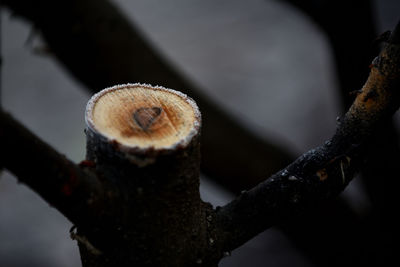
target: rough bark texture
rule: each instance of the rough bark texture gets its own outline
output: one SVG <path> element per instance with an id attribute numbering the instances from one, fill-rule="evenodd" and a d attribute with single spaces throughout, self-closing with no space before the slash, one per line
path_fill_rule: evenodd
<path id="1" fill-rule="evenodd" d="M 397 189 L 400 184 L 398 179 L 400 155 L 397 132 L 394 128 L 391 120 L 387 120 L 374 140 L 369 144 L 367 160 L 363 167 L 364 170 L 363 175 L 365 184 L 373 206 L 371 220 L 380 231 L 374 236 L 375 242 L 381 244 L 378 248 L 378 256 L 383 259 L 380 264 L 388 265 L 397 259 L 397 252 L 400 247 L 398 241 L 400 234 L 398 227 L 400 220 L 392 211 L 398 208 Z M 372 66 L 386 64 L 380 60 L 374 60 Z M 391 36 L 397 36 L 397 40 L 391 40 L 389 41 L 399 43 L 398 30 L 397 26 L 397 35 L 395 31 Z M 372 98 L 378 97 L 374 95 L 368 96 Z"/>
<path id="2" fill-rule="evenodd" d="M 273 223 L 281 220 L 309 206 L 315 206 L 314 202 L 330 198 L 342 190 L 354 172 L 361 162 L 361 154 L 366 138 L 372 134 L 372 129 L 377 121 L 382 120 L 381 116 L 387 115 L 392 111 L 391 107 L 397 107 L 397 96 L 391 93 L 394 87 L 398 87 L 398 60 L 399 54 L 397 45 L 399 40 L 392 37 L 391 44 L 379 58 L 374 62 L 371 75 L 363 91 L 357 98 L 355 103 L 340 124 L 337 133 L 331 141 L 323 146 L 304 155 L 285 170 L 281 171 L 266 182 L 247 193 L 243 193 L 237 200 L 217 211 L 217 218 L 213 213 L 206 214 L 209 207 L 205 205 L 205 210 L 197 213 L 202 216 L 200 221 L 202 225 L 211 225 L 206 236 L 202 235 L 202 243 L 205 247 L 196 259 L 196 263 L 203 264 L 209 266 L 214 260 L 207 263 L 207 257 L 214 259 L 221 256 L 220 251 L 233 249 Z M 95 192 L 101 196 L 105 195 L 113 201 L 104 203 L 102 211 L 87 220 L 81 219 L 88 215 L 84 214 L 82 218 L 72 217 L 71 221 L 78 222 L 79 234 L 72 234 L 80 243 L 87 266 L 98 266 L 117 264 L 124 265 L 119 260 L 120 253 L 129 253 L 125 245 L 131 246 L 131 241 L 125 241 L 118 228 L 122 222 L 126 223 L 125 219 L 131 216 L 112 200 L 116 198 L 125 200 L 131 195 L 118 187 L 121 185 L 131 189 L 141 188 L 137 182 L 117 183 L 113 178 L 109 179 L 100 173 L 99 178 L 103 185 L 108 183 L 106 192 Z M 43 28 L 50 44 L 57 46 L 60 36 L 56 37 L 56 29 L 69 38 L 71 34 L 76 35 L 72 40 L 84 39 L 86 29 L 84 25 L 93 26 L 101 23 L 89 16 L 86 22 L 79 19 L 85 15 L 85 10 L 78 9 L 77 14 L 73 8 L 80 7 L 73 4 L 72 13 L 69 4 L 62 2 L 61 7 L 57 16 L 50 15 L 52 21 L 61 23 L 61 28 L 59 24 L 46 25 L 49 19 L 46 15 L 46 11 L 42 13 L 40 5 L 46 1 L 39 1 L 30 10 L 35 16 L 26 15 L 38 23 L 39 27 Z M 230 163 L 239 166 L 248 160 L 226 154 L 222 151 L 228 151 L 232 142 L 228 137 L 233 137 L 233 134 L 214 133 L 207 141 L 210 146 L 216 147 L 221 154 L 215 153 L 215 158 L 224 158 Z M 88 160 L 83 163 L 85 171 L 95 166 L 100 172 L 107 173 L 109 177 L 120 177 L 125 180 L 134 172 L 128 172 L 129 168 L 125 171 L 109 171 L 113 166 L 107 166 L 107 160 L 115 160 L 114 156 L 103 156 L 104 162 L 97 167 L 93 160 L 97 160 L 96 154 L 92 153 L 93 159 L 88 151 Z M 25 178 L 28 177 L 27 172 L 15 170 L 15 173 L 34 188 L 51 203 L 60 201 L 57 195 L 49 197 L 48 191 L 58 187 L 58 183 L 50 182 L 51 186 L 45 189 L 31 180 Z M 11 131 L 1 129 L 0 136 L 5 136 L 11 140 L 20 138 L 24 140 L 36 140 L 31 136 L 26 137 L 12 134 L 22 132 L 19 126 L 12 123 L 8 124 L 10 119 L 2 115 L 1 120 L 6 122 L 7 127 L 10 126 Z M 149 69 L 158 65 L 153 63 L 160 63 L 158 56 L 153 56 L 152 51 L 148 49 L 146 45 L 140 46 L 144 43 L 138 39 L 139 46 L 149 53 L 149 57 L 145 58 Z M 242 145 L 247 149 L 255 149 L 254 157 L 258 157 L 259 151 L 263 155 L 264 148 L 258 149 L 259 142 L 250 140 L 237 145 L 239 152 Z M 213 117 L 217 126 L 224 121 L 224 129 L 237 130 L 229 120 L 223 120 L 224 116 L 218 115 Z M 151 257 L 154 256 L 154 261 L 158 261 L 157 255 L 167 256 L 168 253 L 161 252 L 156 255 L 137 244 L 137 249 Z M 118 155 L 119 146 L 112 142 L 106 142 L 104 153 L 113 148 L 113 155 Z M 78 19 L 72 31 L 70 31 L 69 17 L 64 14 L 64 10 L 69 14 L 76 14 Z M 85 200 L 81 204 L 85 207 L 97 199 L 87 196 L 87 190 L 84 195 L 79 201 Z M 17 11 L 23 10 L 30 5 L 18 6 L 21 1 L 15 1 L 7 4 L 16 7 Z M 99 51 L 89 51 L 93 46 L 89 45 L 88 54 L 89 61 L 96 62 L 97 58 L 90 58 Z M 65 214 L 75 214 L 68 210 L 69 206 L 60 205 L 59 209 Z M 61 50 L 55 51 L 62 56 L 64 61 L 68 63 L 68 54 Z M 112 29 L 111 17 L 106 16 L 104 25 Z M 169 70 L 156 77 L 168 78 L 167 76 L 176 74 Z M 65 166 L 69 166 L 68 161 L 55 166 L 67 172 Z M 186 85 L 186 81 L 177 79 L 175 88 Z M 110 66 L 98 63 L 94 64 L 100 68 L 99 73 L 103 73 L 101 68 L 106 68 Z M 248 137 L 247 133 L 239 129 L 235 139 L 242 135 Z M 138 223 L 138 229 L 145 229 L 144 219 Z M 74 66 L 80 73 L 86 73 L 87 69 Z M 146 259 L 132 256 L 127 259 L 141 261 Z M 16 169 L 13 162 L 8 162 L 7 168 Z M 125 151 L 120 158 L 121 162 L 127 161 Z M 132 231 L 132 237 L 140 239 L 140 234 Z M 141 175 L 146 178 L 147 172 L 143 173 L 138 169 L 134 171 Z M 117 250 L 112 246 L 120 243 L 123 249 Z M 52 160 L 56 158 L 55 162 L 64 162 L 57 157 L 49 156 Z M 150 73 L 146 67 L 143 69 L 144 77 Z M 41 151 L 42 147 L 33 145 L 33 150 Z M 89 39 L 93 38 L 95 43 L 99 41 L 94 33 L 95 37 L 89 35 Z M 143 217 L 144 209 L 138 208 L 138 213 Z M 193 263 L 195 257 L 189 256 L 189 264 Z M 39 175 L 38 169 L 33 168 L 35 176 Z M 86 186 L 79 185 L 77 193 Z M 242 169 L 245 171 L 239 175 L 245 176 L 248 169 Z M 179 238 L 172 238 L 173 242 L 180 242 Z M 61 175 L 60 181 L 64 181 L 66 175 Z M 232 178 L 239 174 L 232 171 Z M 392 97 L 396 99 L 396 103 L 390 102 Z M 160 70 L 164 70 L 165 65 L 161 64 Z M 159 245 L 165 245 L 165 241 L 160 241 Z M 104 79 L 102 74 L 101 77 L 97 76 L 98 80 Z M 176 206 L 183 204 L 177 200 Z M 113 217 L 114 212 L 121 216 Z M 178 264 L 184 263 L 176 261 L 171 263 Z M 95 14 L 97 9 L 89 10 Z M 102 142 L 93 142 L 94 146 Z M 54 170 L 44 176 L 53 174 Z M 160 206 L 162 202 L 156 198 L 157 200 Z M 92 2 L 84 1 L 85 5 Z M 44 149 L 47 156 L 48 148 Z M 165 223 L 162 219 L 156 221 Z M 67 29 L 64 33 L 60 29 Z M 39 170 L 46 171 L 46 167 Z M 162 214 L 168 218 L 169 214 Z M 218 140 L 223 141 L 221 146 Z M 72 189 L 76 186 L 74 181 Z M 181 160 L 177 155 L 176 160 Z M 122 73 L 121 69 L 116 73 Z M 140 201 L 135 195 L 136 201 Z M 115 220 L 118 226 L 115 228 Z M 130 225 L 126 229 L 131 230 Z M 218 166 L 209 165 L 213 168 Z M 104 73 L 111 71 L 107 69 Z M 191 243 L 187 241 L 188 247 Z M 207 103 L 203 104 L 208 108 Z M 111 13 L 115 11 L 111 8 Z M 174 172 L 170 168 L 168 171 Z M 150 246 L 149 242 L 145 246 Z M 353 68 L 350 68 L 349 74 Z M 258 169 L 253 167 L 249 169 Z M 260 215 L 261 211 L 265 213 Z M 173 216 L 177 214 L 172 212 Z M 131 77 L 129 73 L 127 77 Z"/>
<path id="3" fill-rule="evenodd" d="M 400 65 L 399 24 L 393 34 L 389 44 L 373 62 L 368 80 L 347 113 L 340 122 L 333 138 L 322 146 L 308 152 L 287 167 L 248 192 L 243 192 L 237 199 L 220 209 L 217 213 L 217 227 L 221 246 L 223 250 L 231 250 L 239 246 L 269 226 L 290 217 L 304 209 L 332 198 L 342 191 L 352 178 L 356 170 L 362 163 L 364 149 L 368 144 L 368 139 L 374 133 L 373 129 L 379 128 L 399 106 Z"/>
<path id="4" fill-rule="evenodd" d="M 126 124 L 132 120 L 141 127 L 134 129 L 134 134 L 139 135 L 144 132 L 152 138 L 153 144 L 149 147 L 141 147 L 137 145 L 128 146 L 123 144 L 121 138 L 106 137 L 96 124 L 96 120 L 87 117 L 87 161 L 92 163 L 99 175 L 113 184 L 118 190 L 109 194 L 109 204 L 97 218 L 97 222 L 85 229 L 79 228 L 78 236 L 85 236 L 96 249 L 95 251 L 84 242 L 79 242 L 83 266 L 87 267 L 100 266 L 184 266 L 197 265 L 212 266 L 214 262 L 206 261 L 204 253 L 209 247 L 207 223 L 207 212 L 211 209 L 210 205 L 202 202 L 199 193 L 199 164 L 200 160 L 199 135 L 199 125 L 188 143 L 165 147 L 155 148 L 158 134 L 167 126 L 153 129 L 150 124 L 145 127 L 143 121 L 136 121 L 137 110 L 142 111 L 149 102 L 141 102 L 132 109 L 125 109 L 134 116 L 127 117 Z M 140 98 L 134 91 L 138 85 L 117 86 L 110 91 L 129 88 L 133 93 L 125 96 L 129 101 Z M 169 120 L 174 116 L 172 108 L 166 107 L 172 103 L 160 103 L 159 99 L 150 104 L 158 103 L 169 114 L 162 120 Z M 93 116 L 96 105 L 105 94 L 88 104 L 87 116 Z M 191 111 L 181 107 L 181 112 L 190 114 Z M 159 116 L 159 113 L 150 111 L 149 116 Z M 173 125 L 180 132 L 181 125 Z M 121 113 L 117 108 L 109 110 Z M 100 114 L 105 117 L 113 114 Z M 116 123 L 116 127 L 125 127 Z M 167 95 L 172 92 L 162 91 Z M 195 120 L 201 120 L 198 116 Z M 180 116 L 184 114 L 174 114 Z"/>
<path id="5" fill-rule="evenodd" d="M 9 115 L 1 110 L 0 113 L 0 140 L 2 141 L 0 157 L 0 162 L 19 179 L 19 181 L 26 184 L 34 190 L 75 224 L 84 225 L 89 222 L 92 215 L 101 212 L 104 199 L 103 196 L 103 187 L 92 172 L 88 169 L 76 165 L 57 152 L 38 138 Z"/>
<path id="6" fill-rule="evenodd" d="M 397 163 L 400 159 L 399 147 L 397 143 L 397 132 L 393 126 L 392 122 L 388 120 L 381 131 L 370 140 L 370 147 L 366 152 L 369 163 L 365 164 L 361 172 L 361 178 L 372 202 L 374 217 L 369 215 L 364 218 L 356 218 L 360 215 L 353 213 L 349 206 L 345 207 L 344 202 L 336 204 L 330 203 L 330 210 L 325 207 L 315 210 L 307 216 L 303 216 L 294 222 L 289 222 L 281 228 L 298 247 L 316 264 L 322 266 L 337 266 L 345 262 L 350 265 L 367 266 L 375 266 L 382 263 L 383 259 L 388 259 L 387 264 L 395 259 L 389 260 L 386 254 L 397 251 L 396 246 L 398 238 L 389 233 L 395 231 L 396 227 L 386 227 L 397 225 L 398 221 L 391 211 L 395 208 L 395 190 L 398 186 L 396 175 L 400 171 Z M 342 0 L 284 0 L 305 13 L 326 35 L 333 52 L 340 94 L 344 110 L 350 106 L 355 96 L 349 92 L 359 89 L 368 75 L 368 66 L 378 51 L 375 14 L 373 1 L 367 0 L 346 1 Z M 376 176 L 387 177 L 386 182 L 376 181 Z M 382 240 L 379 236 L 385 236 L 387 240 Z M 374 229 L 375 234 L 371 234 L 370 229 Z M 386 244 L 383 250 L 381 243 Z M 376 253 L 380 250 L 385 253 Z M 344 221 L 353 223 L 340 223 Z"/>
<path id="7" fill-rule="evenodd" d="M 106 1 L 96 1 L 96 8 L 89 8 L 95 2 L 85 1 L 69 1 L 70 5 L 63 2 L 39 1 L 29 3 L 25 0 L 4 1 L 13 11 L 31 20 L 42 32 L 47 42 L 58 57 L 72 73 L 94 91 L 111 84 L 138 80 L 163 85 L 184 91 L 196 99 L 202 110 L 204 117 L 202 156 L 202 171 L 231 191 L 237 193 L 244 189 L 250 188 L 260 182 L 261 178 L 272 173 L 288 163 L 291 156 L 276 146 L 261 140 L 247 131 L 233 120 L 227 116 L 207 99 L 189 82 L 176 73 L 168 64 L 143 41 L 140 32 L 128 24 L 119 11 L 113 7 Z M 353 71 L 361 68 L 366 60 L 360 61 L 354 55 L 364 55 L 360 48 L 366 48 L 363 41 L 361 45 L 345 40 L 349 35 L 354 38 L 349 40 L 371 40 L 360 30 L 369 29 L 364 23 L 371 21 L 362 19 L 355 20 L 346 15 L 346 20 L 331 19 L 331 14 L 343 14 L 343 9 L 338 12 L 330 12 L 332 5 L 322 14 L 320 6 L 313 1 L 299 1 L 301 7 L 323 24 L 337 25 L 337 22 L 344 22 L 344 26 L 350 21 L 363 23 L 363 27 L 347 27 L 338 26 L 332 35 L 338 42 L 341 52 L 348 52 L 342 59 L 350 59 L 351 65 L 344 61 L 338 69 L 343 74 L 350 77 L 357 76 Z M 364 10 L 360 12 L 358 3 L 355 11 L 369 17 L 369 10 Z M 302 242 L 302 237 L 296 238 L 293 231 L 290 238 Z M 346 14 L 354 14 L 354 9 L 345 8 Z M 354 53 L 354 49 L 349 49 L 349 43 L 354 46 L 359 53 Z M 233 142 L 236 146 L 235 153 L 230 153 Z M 340 9 L 344 4 L 338 3 L 334 7 Z M 344 86 L 348 88 L 360 88 L 357 86 Z M 343 34 L 337 34 L 343 32 L 347 37 L 342 40 Z M 245 155 L 252 154 L 251 160 Z M 319 244 L 326 239 L 318 239 Z M 317 233 L 314 237 L 324 236 Z M 352 79 L 359 82 L 364 79 Z M 347 216 L 348 221 L 354 216 Z M 321 253 L 316 253 L 312 255 L 324 255 Z M 347 70 L 351 70 L 352 74 L 348 74 Z M 233 164 L 237 169 L 230 168 Z M 322 251 L 332 251 L 327 248 Z M 352 64 L 359 64 L 358 68 Z M 306 221 L 303 225 L 309 225 Z M 323 245 L 318 247 L 327 247 Z"/>

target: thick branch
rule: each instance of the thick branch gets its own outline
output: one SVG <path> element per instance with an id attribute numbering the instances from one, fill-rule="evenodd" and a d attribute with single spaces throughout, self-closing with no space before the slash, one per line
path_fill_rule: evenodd
<path id="1" fill-rule="evenodd" d="M 202 111 L 203 116 L 202 147 L 202 171 L 211 176 L 234 191 L 238 192 L 244 188 L 249 188 L 260 182 L 259 178 L 266 174 L 271 174 L 283 166 L 290 162 L 291 157 L 285 150 L 272 143 L 268 143 L 251 133 L 236 122 L 214 104 L 206 97 L 190 82 L 184 78 L 157 52 L 145 41 L 139 30 L 135 29 L 115 6 L 108 0 L 69 1 L 65 0 L 58 1 L 44 0 L 37 1 L 15 0 L 4 0 L 4 4 L 10 8 L 16 13 L 23 16 L 33 22 L 41 31 L 46 41 L 56 56 L 66 67 L 73 74 L 94 92 L 111 85 L 133 82 L 142 82 L 161 85 L 181 91 L 194 98 Z M 259 160 L 255 161 L 246 156 L 250 154 Z M 232 153 L 231 148 L 235 143 L 235 153 Z M 235 171 L 229 166 L 236 166 Z"/>
<path id="2" fill-rule="evenodd" d="M 145 266 L 215 266 L 215 258 L 202 257 L 209 246 L 207 230 L 207 212 L 212 211 L 211 204 L 202 203 L 199 192 L 199 155 L 200 114 L 195 103 L 184 94 L 168 89 L 140 84 L 127 84 L 112 87 L 102 91 L 91 98 L 86 109 L 87 160 L 96 162 L 96 170 L 104 176 L 104 180 L 110 181 L 119 187 L 119 194 L 109 196 L 108 205 L 99 213 L 91 226 L 83 230 L 78 226 L 79 231 L 97 248 L 103 251 L 101 255 L 91 253 L 86 246 L 80 244 L 82 262 L 84 267 Z"/>
<path id="3" fill-rule="evenodd" d="M 324 145 L 306 153 L 287 167 L 253 189 L 240 195 L 237 199 L 220 209 L 217 214 L 217 227 L 221 248 L 225 250 L 232 250 L 273 224 L 304 209 L 338 195 L 350 181 L 361 162 L 363 146 L 379 124 L 385 121 L 398 107 L 400 101 L 398 89 L 400 82 L 400 61 L 399 24 L 392 36 L 390 43 L 373 62 L 370 75 L 362 90 L 338 126 L 336 134 Z"/>
<path id="4" fill-rule="evenodd" d="M 94 176 L 91 171 L 86 168 L 83 169 L 73 163 L 46 144 L 16 121 L 7 113 L 0 111 L 0 133 L 1 147 L 0 160 L 4 165 L 4 167 L 16 175 L 20 182 L 24 183 L 34 190 L 41 196 L 51 205 L 55 207 L 63 214 L 75 224 L 86 224 L 90 214 L 98 212 L 101 207 L 102 188 L 98 181 Z"/>

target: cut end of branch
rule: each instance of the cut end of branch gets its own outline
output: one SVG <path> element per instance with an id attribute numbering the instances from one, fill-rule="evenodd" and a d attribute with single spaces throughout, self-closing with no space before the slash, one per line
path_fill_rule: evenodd
<path id="1" fill-rule="evenodd" d="M 161 150 L 168 149 L 174 149 L 179 146 L 186 146 L 194 136 L 198 134 L 200 126 L 200 114 L 197 106 L 191 98 L 179 92 L 161 87 L 141 84 L 127 84 L 125 85 L 120 85 L 105 89 L 92 97 L 87 106 L 86 113 L 86 122 L 89 129 L 111 141 L 124 146 L 126 148 L 132 148 L 141 150 L 154 149 Z"/>

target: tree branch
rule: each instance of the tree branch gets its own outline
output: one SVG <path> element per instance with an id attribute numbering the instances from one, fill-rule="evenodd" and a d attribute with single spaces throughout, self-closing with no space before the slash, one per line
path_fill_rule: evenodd
<path id="1" fill-rule="evenodd" d="M 332 211 L 326 212 L 325 207 L 319 211 L 314 212 L 308 216 L 304 216 L 294 224 L 288 223 L 280 228 L 303 250 L 308 251 L 308 255 L 313 261 L 322 266 L 336 266 L 345 262 L 350 265 L 375 266 L 382 263 L 383 258 L 389 263 L 395 259 L 398 248 L 397 236 L 393 234 L 397 228 L 398 221 L 392 211 L 396 206 L 396 199 L 398 184 L 396 177 L 400 170 L 397 163 L 400 157 L 397 133 L 392 121 L 388 120 L 381 131 L 370 142 L 366 157 L 368 161 L 361 170 L 361 177 L 372 204 L 372 209 L 366 218 L 356 218 L 348 212 L 345 221 L 349 221 L 349 216 L 353 217 L 353 227 L 341 227 L 337 221 L 339 217 L 343 219 L 343 215 Z M 337 1 L 327 0 L 318 1 L 310 0 L 301 1 L 297 0 L 284 0 L 309 16 L 326 34 L 333 52 L 339 87 L 338 87 L 344 108 L 350 107 L 353 98 L 350 91 L 360 87 L 368 75 L 367 65 L 378 51 L 378 43 L 376 39 L 376 25 L 374 15 L 373 1 L 369 0 L 346 1 L 342 0 Z M 379 176 L 388 178 L 385 182 L 375 180 Z M 388 256 L 391 252 L 394 256 L 391 261 Z M 338 212 L 344 207 L 339 208 L 331 206 Z M 366 236 L 368 232 L 368 239 L 365 240 L 359 236 Z M 321 221 L 318 228 L 315 223 L 316 220 Z M 301 229 L 301 231 L 295 231 L 291 228 Z M 354 14 L 358 14 L 357 19 L 354 19 Z M 374 228 L 373 234 L 369 231 Z M 384 249 L 381 244 L 386 244 Z M 370 217 L 371 213 L 376 215 Z M 327 231 L 326 229 L 336 229 Z"/>
<path id="2" fill-rule="evenodd" d="M 268 143 L 247 130 L 219 108 L 188 80 L 183 77 L 156 51 L 144 39 L 140 31 L 130 24 L 120 10 L 107 0 L 93 0 L 77 1 L 63 0 L 59 1 L 43 0 L 34 1 L 18 0 L 4 0 L 3 3 L 17 14 L 21 15 L 31 21 L 40 30 L 51 49 L 68 70 L 94 92 L 114 84 L 120 84 L 139 81 L 156 85 L 158 84 L 184 92 L 196 100 L 203 114 L 202 148 L 202 171 L 235 192 L 239 192 L 243 189 L 251 187 L 260 182 L 259 178 L 266 174 L 271 174 L 290 162 L 292 156 L 284 149 L 279 147 L 272 142 Z M 235 153 L 230 149 L 235 143 Z M 232 164 L 236 166 L 235 170 L 231 169 Z M 245 155 L 253 155 L 251 159 Z M 254 162 L 253 158 L 259 159 Z"/>
<path id="3" fill-rule="evenodd" d="M 339 124 L 336 132 L 332 139 L 323 145 L 306 153 L 291 164 L 251 190 L 242 194 L 235 200 L 217 211 L 216 223 L 219 243 L 222 250 L 231 250 L 239 246 L 270 226 L 303 210 L 337 196 L 350 181 L 362 162 L 364 146 L 368 146 L 367 140 L 379 126 L 398 108 L 400 100 L 398 89 L 400 82 L 400 45 L 399 38 L 400 24 L 398 24 L 392 35 L 390 42 L 380 54 L 374 59 L 369 77 L 361 92 Z"/>
<path id="4" fill-rule="evenodd" d="M 8 114 L 0 110 L 0 134 L 1 146 L 0 161 L 5 165 L 3 166 L 17 176 L 20 182 L 24 183 L 34 190 L 50 204 L 56 208 L 72 222 L 83 226 L 89 223 L 90 215 L 98 212 L 102 209 L 103 193 L 103 187 L 93 173 L 89 168 L 81 168 L 70 161 L 46 144 L 16 121 Z M 107 189 L 112 190 L 112 187 Z"/>

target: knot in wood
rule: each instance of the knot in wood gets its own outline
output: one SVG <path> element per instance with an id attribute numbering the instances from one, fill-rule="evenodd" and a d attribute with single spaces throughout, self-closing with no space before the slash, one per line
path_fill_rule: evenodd
<path id="1" fill-rule="evenodd" d="M 137 125 L 141 127 L 144 131 L 147 131 L 158 118 L 159 118 L 162 111 L 162 108 L 158 107 L 154 107 L 150 108 L 140 108 L 136 110 L 133 114 L 133 118 Z"/>
<path id="2" fill-rule="evenodd" d="M 195 135 L 197 135 L 200 127 L 200 114 L 196 105 L 193 100 L 183 94 L 173 90 L 160 87 L 138 84 L 127 84 L 108 88 L 98 93 L 89 101 L 86 113 L 86 118 L 89 130 L 100 134 L 109 141 L 127 148 L 133 148 L 141 150 L 153 149 L 167 150 L 174 149 L 178 146 L 185 146 L 191 139 Z"/>

